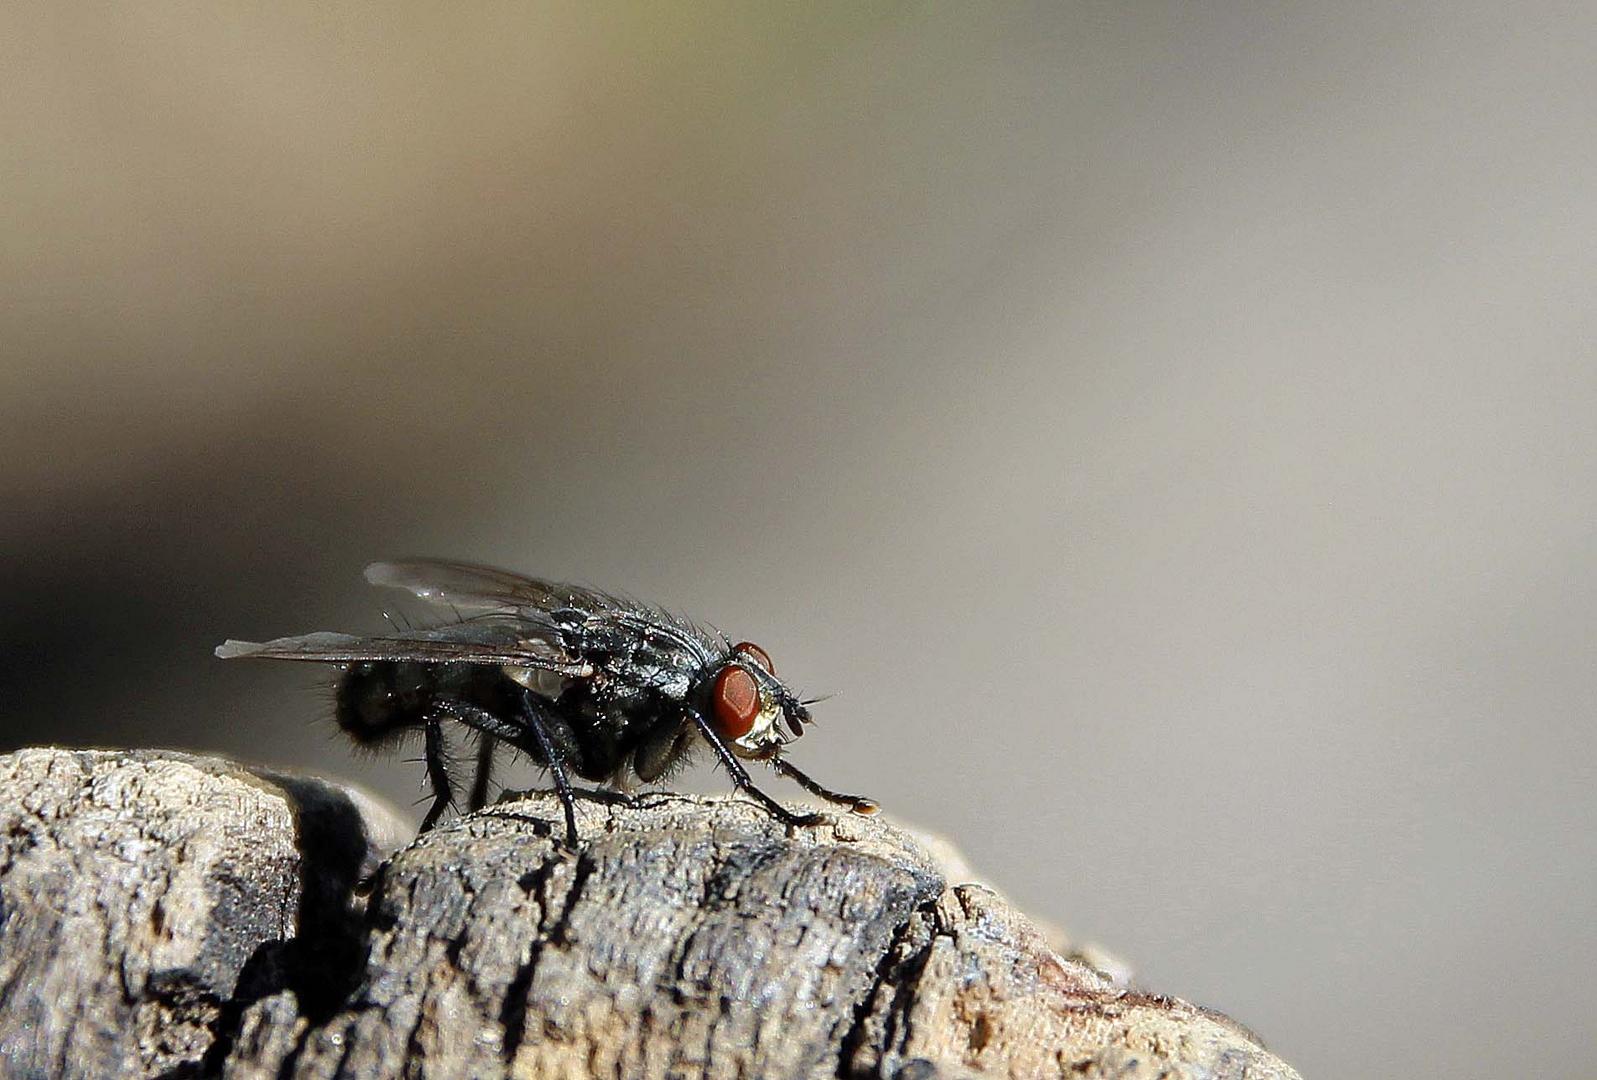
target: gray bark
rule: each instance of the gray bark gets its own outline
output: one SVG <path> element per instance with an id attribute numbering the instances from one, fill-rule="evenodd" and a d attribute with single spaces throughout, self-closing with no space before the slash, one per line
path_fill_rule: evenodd
<path id="1" fill-rule="evenodd" d="M 1297 1075 L 1234 1022 L 1181 1001 L 1133 990 L 1109 961 L 1061 947 L 989 888 L 969 881 L 953 854 L 886 822 L 845 816 L 820 827 L 788 830 L 740 798 L 584 796 L 579 806 L 580 852 L 562 849 L 559 804 L 540 793 L 446 824 L 413 842 L 391 812 L 335 784 L 174 753 L 26 750 L 0 760 L 0 1068 L 6 1076 L 445 1077 L 896 1077 L 902 1080 L 983 1076 L 1293 1078 Z"/>

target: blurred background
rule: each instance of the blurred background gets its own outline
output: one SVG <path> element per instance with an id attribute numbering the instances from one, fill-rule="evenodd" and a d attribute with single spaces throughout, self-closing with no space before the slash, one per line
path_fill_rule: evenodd
<path id="1" fill-rule="evenodd" d="M 1591 1077 L 1597 1068 L 1597 860 L 1594 483 L 1597 479 L 1595 16 L 1589 5 L 1389 4 L 181 4 L 11 6 L 0 18 L 0 631 L 3 743 L 187 746 L 354 777 L 406 806 L 421 793 L 417 766 L 354 757 L 336 737 L 316 670 L 213 661 L 216 642 L 320 629 L 377 630 L 396 600 L 361 583 L 368 560 L 421 553 L 490 562 L 654 598 L 764 644 L 801 690 L 835 692 L 796 758 L 828 783 L 877 795 L 893 815 L 946 834 L 1023 906 L 1125 956 L 1148 985 L 1232 1012 L 1310 1076 L 1501 1076 Z M 723 791 L 724 778 L 702 766 L 690 784 Z"/>

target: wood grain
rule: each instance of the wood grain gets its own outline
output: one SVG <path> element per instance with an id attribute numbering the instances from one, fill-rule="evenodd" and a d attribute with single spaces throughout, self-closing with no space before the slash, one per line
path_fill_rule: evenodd
<path id="1" fill-rule="evenodd" d="M 592 795 L 579 802 L 580 852 L 559 846 L 559 804 L 543 793 L 500 804 L 411 841 L 392 813 L 339 785 L 175 753 L 27 750 L 0 758 L 0 1066 L 7 1076 L 448 1077 L 1086 1077 L 1296 1078 L 1296 1074 L 1236 1023 L 1181 1001 L 1132 989 L 1108 962 L 1068 950 L 964 871 L 948 851 L 882 820 L 848 817 L 789 831 L 741 799 L 646 794 L 635 801 Z"/>

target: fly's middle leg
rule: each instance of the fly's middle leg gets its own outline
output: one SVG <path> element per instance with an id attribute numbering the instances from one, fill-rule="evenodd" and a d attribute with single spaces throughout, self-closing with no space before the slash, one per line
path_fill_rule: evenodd
<path id="1" fill-rule="evenodd" d="M 566 846 L 576 852 L 579 842 L 579 837 L 575 819 L 575 807 L 573 791 L 562 757 L 548 734 L 541 709 L 529 691 L 524 693 L 523 700 L 528 726 L 549 769 L 563 807 L 567 833 Z"/>
<path id="2" fill-rule="evenodd" d="M 468 812 L 474 812 L 486 805 L 488 791 L 491 783 L 494 754 L 497 748 L 496 736 L 480 731 L 477 753 L 476 773 L 467 804 Z"/>
<path id="3" fill-rule="evenodd" d="M 504 718 L 490 711 L 465 703 L 454 703 L 448 712 L 452 718 L 480 732 L 485 742 L 502 741 L 545 763 L 549 769 L 563 807 L 566 827 L 566 846 L 575 851 L 578 844 L 578 833 L 575 822 L 574 796 L 563 758 L 550 737 L 540 708 L 529 692 L 523 697 L 523 719 L 518 721 Z M 479 770 L 479 781 L 483 781 L 483 770 Z"/>

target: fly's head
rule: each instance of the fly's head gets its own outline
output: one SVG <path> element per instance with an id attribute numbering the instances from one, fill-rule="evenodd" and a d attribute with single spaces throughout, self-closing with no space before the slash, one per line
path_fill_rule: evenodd
<path id="1" fill-rule="evenodd" d="M 713 726 L 735 753 L 746 758 L 770 758 L 784 745 L 803 734 L 803 725 L 811 721 L 807 707 L 776 677 L 770 657 L 757 645 L 744 642 L 736 645 L 720 667 L 712 672 L 709 694 L 709 717 Z"/>

